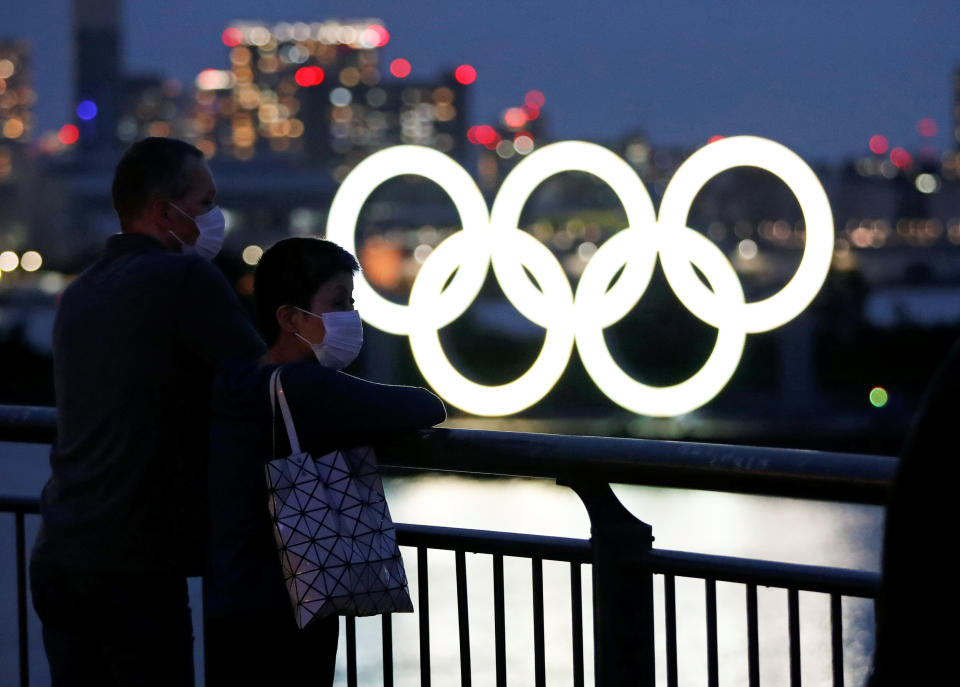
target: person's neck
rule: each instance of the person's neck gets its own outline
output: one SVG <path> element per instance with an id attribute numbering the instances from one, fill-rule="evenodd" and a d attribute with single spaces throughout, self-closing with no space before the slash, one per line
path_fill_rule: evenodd
<path id="1" fill-rule="evenodd" d="M 273 346 L 271 346 L 264 357 L 264 361 L 268 364 L 283 364 L 303 361 L 311 359 L 313 355 L 311 350 L 308 355 L 304 350 L 304 344 L 297 339 L 282 335 Z"/>

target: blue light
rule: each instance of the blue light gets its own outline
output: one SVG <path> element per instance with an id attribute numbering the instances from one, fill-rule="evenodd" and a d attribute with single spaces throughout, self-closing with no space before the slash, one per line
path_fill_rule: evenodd
<path id="1" fill-rule="evenodd" d="M 98 113 L 97 104 L 90 100 L 84 100 L 76 107 L 76 113 L 79 118 L 83 120 L 90 120 L 96 117 Z"/>

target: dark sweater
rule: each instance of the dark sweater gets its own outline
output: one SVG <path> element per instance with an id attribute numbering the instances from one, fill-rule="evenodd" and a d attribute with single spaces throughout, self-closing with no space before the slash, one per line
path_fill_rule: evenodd
<path id="1" fill-rule="evenodd" d="M 62 294 L 54 326 L 53 343 L 55 390 L 58 413 L 57 437 L 50 454 L 52 473 L 41 498 L 42 527 L 33 552 L 33 559 L 89 571 L 200 574 L 206 525 L 205 482 L 209 424 L 208 413 L 211 381 L 216 361 L 235 356 L 249 358 L 263 354 L 264 346 L 220 270 L 202 258 L 171 252 L 155 239 L 141 234 L 120 234 L 109 238 L 103 257 L 74 281 Z"/>
<path id="2" fill-rule="evenodd" d="M 279 410 L 272 428 L 268 389 L 269 377 L 277 365 L 262 365 L 255 361 L 224 363 L 214 380 L 211 419 L 211 452 L 208 483 L 211 518 L 210 544 L 206 583 L 206 611 L 209 616 L 222 617 L 275 606 L 289 605 L 268 513 L 265 463 L 273 457 L 271 442 L 276 439 L 275 456 L 285 457 L 290 451 Z M 387 431 L 430 427 L 445 420 L 444 406 L 438 398 L 425 389 L 374 383 L 328 369 L 312 361 L 285 365 L 280 378 L 291 409 L 301 448 L 317 457 L 341 447 L 385 441 Z"/>

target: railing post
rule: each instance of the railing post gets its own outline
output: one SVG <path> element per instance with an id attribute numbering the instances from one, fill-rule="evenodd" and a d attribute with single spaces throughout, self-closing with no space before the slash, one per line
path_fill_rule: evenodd
<path id="1" fill-rule="evenodd" d="M 651 527 L 634 517 L 620 502 L 607 483 L 562 479 L 557 482 L 573 489 L 583 501 L 591 520 L 595 673 L 595 684 L 599 687 L 653 687 L 655 683 L 654 621 L 653 606 L 653 577 L 650 567 L 644 563 L 653 541 Z"/>

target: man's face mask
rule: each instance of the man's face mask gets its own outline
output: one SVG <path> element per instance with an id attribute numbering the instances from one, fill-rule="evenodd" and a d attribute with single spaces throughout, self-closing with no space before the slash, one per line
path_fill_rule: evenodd
<path id="1" fill-rule="evenodd" d="M 220 208 L 216 206 L 204 214 L 193 217 L 173 203 L 168 201 L 179 212 L 195 223 L 198 229 L 199 235 L 194 244 L 186 244 L 181 238 L 171 231 L 170 233 L 181 243 L 183 254 L 196 254 L 211 261 L 219 252 L 223 242 L 225 231 L 225 218 Z"/>
<path id="2" fill-rule="evenodd" d="M 297 309 L 313 317 L 319 317 L 323 322 L 325 333 L 323 340 L 319 343 L 313 343 L 298 333 L 294 334 L 310 346 L 320 364 L 332 369 L 341 370 L 354 361 L 362 348 L 363 338 L 363 332 L 361 320 L 356 310 L 327 312 L 320 315 L 298 308 Z"/>

